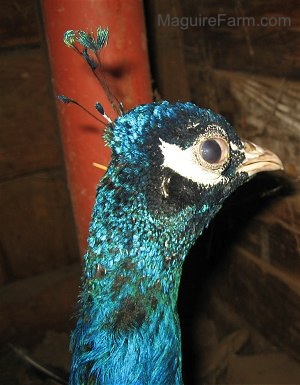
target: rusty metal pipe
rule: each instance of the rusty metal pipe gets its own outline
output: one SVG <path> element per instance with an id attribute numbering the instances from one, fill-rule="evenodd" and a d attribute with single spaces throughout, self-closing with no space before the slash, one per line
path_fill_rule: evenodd
<path id="1" fill-rule="evenodd" d="M 86 64 L 72 49 L 66 47 L 63 42 L 63 35 L 65 31 L 71 29 L 75 30 L 96 31 L 97 26 L 108 27 L 110 32 L 109 45 L 103 51 L 103 66 L 108 82 L 113 93 L 123 104 L 126 110 L 138 104 L 152 102 L 152 96 L 143 7 L 142 0 L 41 0 L 55 94 L 62 94 L 74 99 L 97 114 L 93 107 L 98 100 L 104 107 L 105 111 L 110 117 L 115 118 L 114 113 L 103 91 Z M 65 105 L 58 102 L 57 106 L 69 185 L 72 201 L 80 248 L 82 252 L 85 250 L 90 218 L 95 195 L 96 185 L 103 172 L 93 166 L 93 162 L 107 165 L 110 157 L 109 150 L 105 147 L 101 137 L 103 130 L 94 119 L 74 105 Z"/>

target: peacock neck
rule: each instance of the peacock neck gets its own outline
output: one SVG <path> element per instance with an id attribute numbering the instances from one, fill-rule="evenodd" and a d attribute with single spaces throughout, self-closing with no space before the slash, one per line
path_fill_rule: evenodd
<path id="1" fill-rule="evenodd" d="M 177 385 L 182 384 L 181 371 L 181 347 L 179 323 L 176 311 L 176 304 L 182 266 L 186 253 L 203 229 L 195 224 L 202 221 L 190 219 L 206 211 L 206 207 L 196 213 L 196 208 L 188 207 L 172 214 L 164 215 L 149 211 L 145 192 L 141 185 L 138 191 L 134 190 L 132 181 L 126 179 L 122 173 L 118 174 L 114 166 L 114 173 L 107 172 L 98 189 L 89 236 L 89 247 L 85 257 L 85 266 L 81 299 L 81 314 L 72 339 L 73 353 L 71 384 L 132 385 Z"/>
<path id="2" fill-rule="evenodd" d="M 125 174 L 115 172 L 111 174 L 108 172 L 101 182 L 98 188 L 88 242 L 89 248 L 85 258 L 85 276 L 88 282 L 96 280 L 97 284 L 101 289 L 99 293 L 101 298 L 106 295 L 115 297 L 116 301 L 130 292 L 137 291 L 146 297 L 150 288 L 156 291 L 160 295 L 166 295 L 170 300 L 170 305 L 175 306 L 183 261 L 189 249 L 203 230 L 205 223 L 201 218 L 208 208 L 203 206 L 201 210 L 195 207 L 188 206 L 176 211 L 164 213 L 158 210 L 149 209 L 147 194 L 143 189 L 143 183 L 141 179 L 138 191 L 133 186 L 137 185 Z"/>

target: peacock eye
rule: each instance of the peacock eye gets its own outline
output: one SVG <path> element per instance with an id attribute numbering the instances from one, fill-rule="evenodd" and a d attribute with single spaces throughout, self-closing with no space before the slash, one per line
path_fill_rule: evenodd
<path id="1" fill-rule="evenodd" d="M 228 159 L 229 155 L 229 148 L 228 144 L 224 138 L 220 137 L 210 137 L 212 138 L 207 138 L 201 141 L 198 146 L 196 155 L 198 160 L 204 167 L 212 169 L 217 169 L 221 167 L 225 164 Z"/>

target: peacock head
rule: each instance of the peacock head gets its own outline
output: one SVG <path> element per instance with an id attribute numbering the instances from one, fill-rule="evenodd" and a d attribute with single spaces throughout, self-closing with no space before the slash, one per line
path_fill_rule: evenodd
<path id="1" fill-rule="evenodd" d="M 163 102 L 138 106 L 117 119 L 106 128 L 105 138 L 112 150 L 112 162 L 122 168 L 126 166 L 128 173 L 137 178 L 136 188 L 143 190 L 147 197 L 147 203 L 150 210 L 162 213 L 176 212 L 188 206 L 194 206 L 203 211 L 218 206 L 237 188 L 258 172 L 282 169 L 282 164 L 279 158 L 273 153 L 239 137 L 235 130 L 222 116 L 207 109 L 202 109 L 191 103 L 178 103 L 172 104 L 164 100 Z"/>
<path id="2" fill-rule="evenodd" d="M 172 104 L 166 101 L 139 106 L 125 113 L 119 100 L 111 93 L 101 69 L 101 51 L 107 46 L 109 31 L 98 26 L 96 34 L 70 30 L 65 33 L 64 42 L 83 57 L 100 83 L 110 103 L 119 117 L 114 122 L 106 115 L 101 104 L 97 101 L 96 109 L 108 123 L 104 136 L 106 141 L 112 150 L 113 171 L 120 170 L 125 177 L 124 184 L 128 181 L 146 196 L 147 207 L 149 211 L 169 214 L 187 207 L 194 207 L 203 212 L 210 211 L 213 215 L 217 207 L 237 188 L 258 172 L 275 170 L 283 168 L 281 161 L 276 155 L 250 142 L 241 139 L 230 124 L 221 116 L 207 109 L 202 109 L 191 103 L 179 103 Z M 65 103 L 74 103 L 83 107 L 74 100 L 60 95 L 59 100 Z"/>

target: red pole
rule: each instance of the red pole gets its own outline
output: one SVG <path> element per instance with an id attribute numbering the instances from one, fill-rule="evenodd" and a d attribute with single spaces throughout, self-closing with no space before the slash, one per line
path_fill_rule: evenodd
<path id="1" fill-rule="evenodd" d="M 126 110 L 142 103 L 152 102 L 152 96 L 145 26 L 142 0 L 41 0 L 55 92 L 58 95 L 65 95 L 79 102 L 97 115 L 94 105 L 97 100 L 102 104 L 108 116 L 115 119 L 115 115 L 103 91 L 83 59 L 63 43 L 63 33 L 68 30 L 83 30 L 88 32 L 95 31 L 98 26 L 108 27 L 110 32 L 109 45 L 102 51 L 103 65 L 112 93 L 123 103 Z M 96 185 L 103 172 L 93 166 L 93 162 L 107 165 L 110 157 L 109 150 L 104 145 L 101 137 L 103 130 L 90 116 L 74 105 L 66 105 L 58 102 L 57 105 L 69 184 L 81 252 L 85 250 L 90 218 L 95 195 Z"/>

